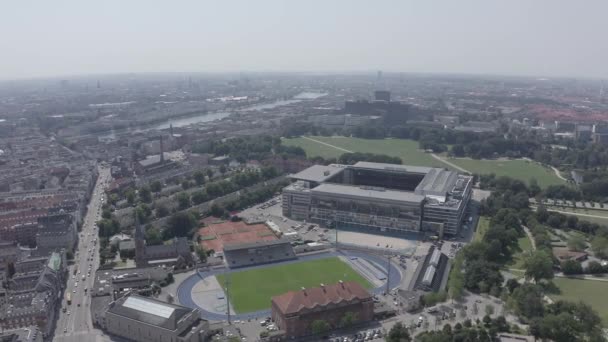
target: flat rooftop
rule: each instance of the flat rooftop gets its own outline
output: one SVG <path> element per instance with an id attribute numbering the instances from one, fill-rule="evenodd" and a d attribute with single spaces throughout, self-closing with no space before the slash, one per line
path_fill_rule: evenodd
<path id="1" fill-rule="evenodd" d="M 327 166 L 321 165 L 314 165 L 296 174 L 290 176 L 292 179 L 308 181 L 314 182 L 321 183 L 332 177 L 337 174 L 343 171 L 343 167 L 332 165 Z"/>
<path id="2" fill-rule="evenodd" d="M 415 166 L 396 164 L 381 163 L 367 162 L 361 161 L 351 166 L 351 168 L 358 168 L 371 169 L 385 171 L 391 171 L 407 173 L 428 174 L 433 168 L 429 167 Z"/>
<path id="3" fill-rule="evenodd" d="M 425 196 L 416 194 L 412 192 L 392 190 L 383 188 L 361 186 L 345 185 L 324 183 L 311 190 L 314 193 L 321 193 L 333 195 L 343 195 L 361 198 L 362 199 L 369 199 L 371 198 L 395 201 L 403 201 L 419 203 L 425 199 Z"/>

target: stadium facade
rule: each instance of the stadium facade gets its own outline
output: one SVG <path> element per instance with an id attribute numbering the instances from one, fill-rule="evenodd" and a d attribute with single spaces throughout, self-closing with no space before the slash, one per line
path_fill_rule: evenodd
<path id="1" fill-rule="evenodd" d="M 316 165 L 290 176 L 295 182 L 284 188 L 282 196 L 282 208 L 284 216 L 339 229 L 355 229 L 378 232 L 433 232 L 441 237 L 445 235 L 457 235 L 460 231 L 472 190 L 472 177 L 441 168 L 435 168 L 367 162 L 359 162 L 354 165 L 341 165 L 333 164 L 328 166 Z"/>

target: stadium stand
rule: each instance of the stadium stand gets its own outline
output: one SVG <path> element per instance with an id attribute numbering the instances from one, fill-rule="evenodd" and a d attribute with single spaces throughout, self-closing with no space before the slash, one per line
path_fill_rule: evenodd
<path id="1" fill-rule="evenodd" d="M 230 268 L 235 268 L 263 264 L 295 259 L 297 258 L 288 238 L 270 241 L 259 241 L 247 243 L 225 245 L 223 250 L 226 263 Z"/>

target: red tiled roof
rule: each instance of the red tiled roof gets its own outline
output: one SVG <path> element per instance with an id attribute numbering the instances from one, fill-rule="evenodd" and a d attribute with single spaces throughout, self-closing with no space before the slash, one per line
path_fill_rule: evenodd
<path id="1" fill-rule="evenodd" d="M 347 281 L 334 284 L 321 286 L 297 291 L 291 291 L 281 295 L 273 297 L 272 300 L 277 306 L 283 314 L 289 314 L 296 313 L 305 308 L 312 309 L 318 306 L 326 306 L 331 303 L 337 304 L 346 301 L 350 302 L 355 300 L 362 301 L 371 298 L 370 293 L 358 283 L 353 281 Z"/>

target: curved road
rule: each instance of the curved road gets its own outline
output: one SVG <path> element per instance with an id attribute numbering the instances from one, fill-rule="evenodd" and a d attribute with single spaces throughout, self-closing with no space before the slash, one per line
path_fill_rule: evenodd
<path id="1" fill-rule="evenodd" d="M 223 321 L 227 320 L 227 315 L 211 312 L 197 305 L 192 298 L 192 291 L 195 285 L 200 281 L 205 278 L 223 273 L 227 270 L 223 268 L 221 269 L 202 272 L 198 272 L 185 279 L 178 287 L 177 292 L 179 303 L 187 307 L 199 309 L 203 318 L 214 321 Z M 243 268 L 248 270 L 257 268 L 270 267 L 278 265 L 319 259 L 338 256 L 355 257 L 365 259 L 382 267 L 385 271 L 388 263 L 387 259 L 380 256 L 362 252 L 350 251 L 330 252 L 303 256 L 297 259 L 283 262 L 261 265 L 245 268 Z M 231 315 L 231 319 L 238 320 L 243 320 L 254 319 L 260 317 L 265 317 L 270 315 L 270 309 L 240 314 L 235 314 Z M 391 264 L 390 272 L 389 287 L 391 289 L 398 287 L 401 282 L 402 275 L 400 270 L 393 264 Z M 376 294 L 382 293 L 386 288 L 386 282 L 381 286 L 377 287 L 369 292 Z"/>

